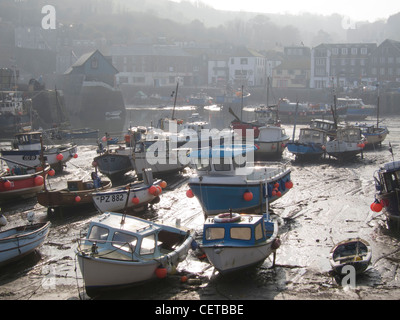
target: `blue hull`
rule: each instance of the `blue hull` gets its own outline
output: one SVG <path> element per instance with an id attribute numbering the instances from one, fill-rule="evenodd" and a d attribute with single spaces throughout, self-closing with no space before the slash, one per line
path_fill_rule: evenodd
<path id="1" fill-rule="evenodd" d="M 287 143 L 286 146 L 289 152 L 293 153 L 297 156 L 310 157 L 318 157 L 322 156 L 325 152 L 321 145 L 311 144 L 310 144 L 309 144 Z"/>
<path id="2" fill-rule="evenodd" d="M 262 183 L 262 187 L 260 187 L 260 182 L 258 181 L 244 185 L 215 184 L 195 183 L 189 183 L 189 186 L 193 193 L 201 204 L 206 215 L 213 215 L 227 211 L 230 209 L 237 212 L 242 211 L 256 210 L 260 209 L 261 205 L 265 205 L 266 201 L 266 195 L 268 195 L 268 203 L 275 201 L 290 190 L 286 188 L 285 183 L 290 180 L 290 173 L 287 173 L 284 177 L 275 181 L 266 183 Z M 279 182 L 279 191 L 281 192 L 281 196 L 272 195 L 275 182 Z M 246 191 L 250 191 L 253 195 L 252 200 L 246 201 L 243 196 Z"/>

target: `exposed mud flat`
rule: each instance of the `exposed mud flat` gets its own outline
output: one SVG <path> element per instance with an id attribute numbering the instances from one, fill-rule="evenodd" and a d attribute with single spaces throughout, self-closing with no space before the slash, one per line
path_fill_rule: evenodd
<path id="1" fill-rule="evenodd" d="M 282 198 L 272 203 L 271 208 L 280 221 L 280 235 L 282 243 L 277 252 L 275 266 L 272 266 L 272 256 L 266 260 L 262 266 L 231 277 L 221 277 L 206 260 L 199 260 L 193 253 L 179 265 L 177 274 L 143 286 L 117 291 L 98 297 L 107 299 L 216 300 L 247 300 L 350 299 L 354 300 L 381 299 L 400 299 L 400 273 L 399 268 L 400 254 L 399 237 L 387 230 L 384 215 L 371 212 L 370 205 L 374 199 L 373 173 L 384 163 L 393 160 L 387 146 L 391 142 L 395 159 L 400 153 L 400 117 L 394 117 L 383 122 L 391 131 L 381 148 L 365 151 L 363 156 L 348 162 L 339 162 L 333 159 L 326 159 L 313 163 L 299 163 L 285 150 L 284 159 L 291 161 L 293 188 Z M 17 263 L 1 269 L 0 282 L 0 299 L 5 300 L 69 299 L 73 300 L 83 298 L 83 282 L 75 256 L 76 240 L 86 229 L 91 218 L 97 215 L 97 211 L 65 213 L 61 215 L 47 215 L 47 210 L 37 203 L 35 198 L 26 201 L 3 206 L 2 211 L 8 219 L 7 228 L 24 223 L 28 212 L 34 211 L 38 220 L 50 220 L 52 224 L 48 239 L 39 250 Z M 159 219 L 171 222 L 180 219 L 182 225 L 193 228 L 201 233 L 204 220 L 203 212 L 196 198 L 187 199 L 186 194 L 188 177 L 195 172 L 188 168 L 184 173 L 167 178 L 168 186 L 161 196 L 161 201 L 146 211 L 143 216 L 148 219 Z M 344 285 L 330 274 L 329 253 L 334 244 L 347 238 L 359 236 L 371 243 L 373 253 L 371 266 L 363 275 L 357 276 L 355 287 Z M 72 159 L 63 173 L 49 179 L 51 186 L 62 186 L 67 178 L 89 177 L 93 169 L 91 163 L 96 153 L 94 145 L 81 145 L 78 149 L 78 159 Z M 196 281 L 181 283 L 181 275 L 187 275 Z M 292 126 L 286 126 L 288 134 L 292 132 Z"/>

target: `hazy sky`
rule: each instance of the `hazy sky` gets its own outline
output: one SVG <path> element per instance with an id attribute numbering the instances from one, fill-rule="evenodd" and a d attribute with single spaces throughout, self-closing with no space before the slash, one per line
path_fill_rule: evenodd
<path id="1" fill-rule="evenodd" d="M 318 0 L 189 0 L 195 3 L 197 1 L 202 2 L 216 9 L 238 11 L 260 12 L 271 13 L 284 13 L 297 14 L 305 12 L 315 13 L 325 15 L 329 15 L 333 13 L 338 13 L 358 21 L 363 20 L 367 20 L 373 22 L 379 19 L 386 19 L 391 15 L 400 12 L 400 0 L 382 0 L 378 1 L 364 0 L 336 0 L 332 1 Z"/>

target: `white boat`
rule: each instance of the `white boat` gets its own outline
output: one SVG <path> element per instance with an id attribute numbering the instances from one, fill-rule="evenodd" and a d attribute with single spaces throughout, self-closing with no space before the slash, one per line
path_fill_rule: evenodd
<path id="1" fill-rule="evenodd" d="M 99 291 L 109 289 L 139 284 L 149 280 L 166 277 L 169 272 L 173 273 L 180 262 L 185 259 L 193 241 L 194 231 L 149 221 L 136 217 L 110 212 L 101 215 L 90 223 L 86 239 L 78 239 L 77 256 L 79 265 L 83 278 L 87 294 L 92 297 Z"/>
<path id="2" fill-rule="evenodd" d="M 42 145 L 41 140 L 42 132 L 28 132 L 26 133 L 19 133 L 15 135 L 14 148 L 11 150 L 1 150 L 2 156 L 6 162 L 10 170 L 19 166 L 23 166 L 29 168 L 37 167 L 41 165 L 41 160 L 40 158 Z M 63 167 L 65 166 L 66 162 L 77 156 L 77 144 L 69 144 L 57 145 L 48 145 L 44 147 L 43 155 L 45 162 L 58 171 L 62 171 Z"/>
<path id="3" fill-rule="evenodd" d="M 277 158 L 281 157 L 286 145 L 290 138 L 286 133 L 284 128 L 276 126 L 272 126 L 268 125 L 259 128 L 259 133 L 258 138 L 255 139 L 255 143 L 258 147 L 255 153 L 255 157 L 259 156 L 263 160 L 270 158 Z"/>
<path id="4" fill-rule="evenodd" d="M 116 187 L 106 191 L 92 193 L 93 203 L 100 213 L 109 211 L 118 212 L 122 212 L 129 209 L 138 210 L 143 210 L 150 203 L 157 203 L 163 187 L 165 188 L 166 182 L 158 179 L 154 181 L 151 171 L 148 169 L 144 171 L 143 177 L 144 181 L 138 181 L 122 186 Z"/>
<path id="5" fill-rule="evenodd" d="M 366 141 L 366 146 L 368 147 L 380 144 L 384 141 L 389 133 L 389 131 L 387 127 L 379 126 L 378 127 L 373 125 L 373 124 L 360 123 L 356 123 L 355 126 L 360 128 L 361 130 L 362 135 L 365 137 Z"/>
<path id="6" fill-rule="evenodd" d="M 202 243 L 198 245 L 205 253 L 209 261 L 219 272 L 223 274 L 241 270 L 253 266 L 263 263 L 265 259 L 279 247 L 280 241 L 278 237 L 278 222 L 270 219 L 269 215 L 248 215 L 229 212 L 211 218 L 207 218 L 204 224 Z"/>
<path id="7" fill-rule="evenodd" d="M 350 126 L 346 127 L 337 129 L 336 136 L 334 140 L 327 141 L 326 146 L 326 151 L 329 155 L 334 157 L 338 159 L 348 159 L 354 157 L 358 154 L 362 153 L 363 149 L 365 146 L 365 139 L 362 137 L 360 128 Z"/>
<path id="8" fill-rule="evenodd" d="M 0 266 L 2 266 L 18 260 L 23 257 L 32 252 L 43 244 L 49 232 L 50 222 L 45 223 L 29 224 L 17 227 L 0 232 Z"/>

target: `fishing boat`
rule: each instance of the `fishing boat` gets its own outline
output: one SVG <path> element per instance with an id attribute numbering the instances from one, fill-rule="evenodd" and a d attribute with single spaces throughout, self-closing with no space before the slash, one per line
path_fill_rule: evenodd
<path id="1" fill-rule="evenodd" d="M 352 126 L 349 126 L 337 129 L 336 136 L 333 140 L 327 141 L 326 146 L 326 150 L 327 154 L 341 160 L 349 159 L 354 157 L 358 154 L 362 153 L 365 146 L 365 139 L 362 137 L 360 128 Z"/>
<path id="2" fill-rule="evenodd" d="M 350 239 L 344 240 L 335 245 L 330 252 L 329 258 L 333 271 L 341 276 L 343 267 L 347 265 L 354 267 L 357 275 L 364 272 L 370 264 L 372 256 L 372 252 L 370 244 L 365 240 L 358 238 L 354 238 Z"/>
<path id="3" fill-rule="evenodd" d="M 37 199 L 39 204 L 47 208 L 47 213 L 69 210 L 73 210 L 84 207 L 94 206 L 93 197 L 94 192 L 109 190 L 112 186 L 112 182 L 107 179 L 100 179 L 94 171 L 92 174 L 92 179 L 86 181 L 81 179 L 75 180 L 67 180 L 67 188 L 57 189 L 50 189 L 46 188 L 37 193 Z"/>
<path id="4" fill-rule="evenodd" d="M 164 278 L 170 273 L 174 273 L 178 264 L 185 259 L 194 239 L 194 232 L 186 229 L 141 219 L 137 217 L 111 212 L 107 212 L 90 222 L 86 238 L 78 240 L 78 244 L 76 252 L 77 258 L 87 294 L 92 297 L 100 291 L 134 285 L 159 278 Z"/>
<path id="5" fill-rule="evenodd" d="M 77 145 L 75 144 L 51 145 L 43 146 L 42 139 L 42 132 L 28 132 L 24 133 L 19 133 L 15 135 L 14 148 L 10 150 L 1 150 L 2 158 L 10 169 L 12 169 L 18 166 L 33 167 L 41 166 L 41 153 L 42 147 L 44 148 L 43 153 L 45 162 L 57 171 L 62 171 L 67 162 L 72 159 L 77 157 Z"/>
<path id="6" fill-rule="evenodd" d="M 381 145 L 384 140 L 389 133 L 389 130 L 384 126 L 380 126 L 379 124 L 380 102 L 380 96 L 379 91 L 378 91 L 376 119 L 376 126 L 372 124 L 363 123 L 359 123 L 355 124 L 360 128 L 362 133 L 366 140 L 366 146 L 369 147 L 373 147 L 378 144 Z"/>
<path id="7" fill-rule="evenodd" d="M 193 151 L 189 155 L 193 164 L 196 168 L 196 175 L 190 178 L 188 184 L 190 189 L 185 193 L 189 197 L 196 197 L 199 201 L 206 216 L 213 215 L 225 212 L 231 209 L 236 212 L 255 211 L 266 205 L 266 197 L 269 204 L 287 193 L 294 186 L 290 178 L 291 171 L 286 164 L 277 162 L 253 162 L 255 145 L 226 145 L 210 148 L 205 148 Z"/>
<path id="8" fill-rule="evenodd" d="M 384 211 L 382 212 L 386 215 L 388 227 L 396 231 L 400 230 L 400 200 L 400 161 L 394 161 L 386 163 L 374 173 L 375 187 L 376 191 L 375 196 L 375 201 L 371 205 L 371 209 L 376 212 Z"/>
<path id="9" fill-rule="evenodd" d="M 43 223 L 29 224 L 8 229 L 0 232 L 0 266 L 3 266 L 20 259 L 37 249 L 44 243 L 48 235 L 51 222 L 45 222 Z"/>
<path id="10" fill-rule="evenodd" d="M 356 123 L 355 126 L 360 128 L 362 134 L 365 138 L 366 147 L 371 147 L 375 145 L 381 145 L 381 144 L 386 138 L 390 131 L 386 128 L 388 127 L 378 126 L 379 127 L 372 125 L 374 124 L 360 123 Z"/>
<path id="11" fill-rule="evenodd" d="M 120 212 L 131 209 L 135 211 L 138 210 L 143 210 L 150 204 L 159 202 L 160 198 L 159 197 L 162 192 L 163 187 L 166 188 L 166 182 L 159 179 L 153 180 L 151 169 L 146 169 L 143 174 L 143 180 L 137 181 L 105 191 L 95 192 L 92 194 L 95 207 L 97 208 L 99 212 L 108 212 L 106 211 Z"/>
<path id="12" fill-rule="evenodd" d="M 134 166 L 132 156 L 132 150 L 128 147 L 124 147 L 120 146 L 120 147 L 112 149 L 108 149 L 103 152 L 99 155 L 94 158 L 92 164 L 95 167 L 103 174 L 107 176 L 111 181 L 117 181 L 121 180 L 125 173 L 134 170 Z"/>
<path id="13" fill-rule="evenodd" d="M 255 140 L 255 144 L 257 145 L 257 149 L 254 155 L 260 159 L 265 160 L 273 158 L 277 158 L 281 157 L 286 145 L 290 138 L 286 133 L 284 128 L 275 126 L 268 125 L 258 128 L 259 132 L 258 136 Z"/>
<path id="14" fill-rule="evenodd" d="M 374 116 L 376 113 L 376 106 L 370 105 L 365 105 L 361 98 L 352 98 L 347 97 L 343 98 L 337 98 L 337 112 L 339 116 L 345 116 L 346 121 L 352 121 L 363 120 L 370 116 Z"/>
<path id="15" fill-rule="evenodd" d="M 280 244 L 278 236 L 278 223 L 270 218 L 268 214 L 260 215 L 250 215 L 230 212 L 207 218 L 204 224 L 202 242 L 198 245 L 205 253 L 209 261 L 221 274 L 225 274 L 239 271 L 243 269 L 262 264 L 266 258 L 278 248 Z"/>
<path id="16" fill-rule="evenodd" d="M 327 141 L 327 136 L 326 132 L 318 129 L 308 128 L 300 128 L 299 139 L 290 141 L 286 145 L 288 151 L 295 155 L 297 159 L 305 159 L 309 160 L 322 158 L 320 157 L 325 154 L 325 145 Z"/>
<path id="17" fill-rule="evenodd" d="M 51 167 L 48 166 L 44 169 L 37 168 L 37 170 L 33 169 L 29 169 L 22 167 L 16 167 L 11 170 L 3 170 L 0 175 L 0 203 L 4 203 L 17 200 L 35 197 L 36 193 L 40 191 L 44 188 L 44 182 L 47 175 Z"/>

